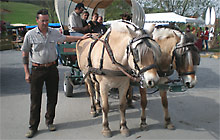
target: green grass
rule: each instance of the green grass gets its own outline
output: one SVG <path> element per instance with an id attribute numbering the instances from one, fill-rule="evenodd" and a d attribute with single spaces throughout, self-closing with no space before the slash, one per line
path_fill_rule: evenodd
<path id="1" fill-rule="evenodd" d="M 211 52 L 220 52 L 220 48 L 219 47 L 217 48 L 212 48 L 207 51 Z"/>
<path id="2" fill-rule="evenodd" d="M 0 8 L 2 9 L 6 9 L 10 11 L 11 12 L 7 13 L 1 12 L 1 20 L 3 20 L 12 24 L 16 23 L 20 23 L 32 25 L 36 24 L 36 19 L 35 21 L 36 14 L 39 9 L 42 9 L 42 7 L 35 5 L 27 3 L 13 2 L 0 2 Z"/>

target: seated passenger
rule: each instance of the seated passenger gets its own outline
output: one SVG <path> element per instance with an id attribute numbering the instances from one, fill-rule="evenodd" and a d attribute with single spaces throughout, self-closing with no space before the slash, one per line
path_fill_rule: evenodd
<path id="1" fill-rule="evenodd" d="M 101 24 L 97 22 L 98 17 L 98 13 L 94 13 L 92 17 L 92 21 L 91 19 L 88 23 L 90 27 L 90 32 L 93 33 L 100 33 L 99 24 Z"/>
<path id="2" fill-rule="evenodd" d="M 126 12 L 126 13 L 120 15 L 122 19 L 122 20 L 131 21 L 132 17 L 132 15 Z"/>
<path id="3" fill-rule="evenodd" d="M 88 33 L 90 29 L 90 26 L 89 26 L 87 21 L 89 16 L 89 12 L 88 11 L 84 11 L 82 15 L 82 21 L 83 27 L 86 27 L 84 33 Z M 87 29 L 86 30 L 86 28 L 87 28 Z"/>
<path id="4" fill-rule="evenodd" d="M 101 16 L 99 16 L 97 22 L 101 23 L 99 25 L 101 35 L 102 34 L 104 34 L 107 30 L 108 29 L 104 26 L 106 25 L 103 25 L 103 17 Z"/>
<path id="5" fill-rule="evenodd" d="M 84 9 L 85 11 L 85 8 L 83 3 L 78 3 L 75 8 L 75 9 L 70 15 L 68 19 L 68 25 L 69 31 L 71 36 L 83 36 L 83 34 L 86 29 L 87 28 L 83 27 L 82 20 L 80 15 L 83 11 Z"/>

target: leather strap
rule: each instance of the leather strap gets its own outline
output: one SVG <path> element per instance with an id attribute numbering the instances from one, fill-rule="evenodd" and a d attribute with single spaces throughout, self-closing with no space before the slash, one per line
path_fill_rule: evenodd
<path id="1" fill-rule="evenodd" d="M 49 67 L 56 64 L 56 61 L 55 61 L 48 63 L 44 64 L 40 64 L 34 63 L 32 61 L 32 66 L 41 67 Z"/>

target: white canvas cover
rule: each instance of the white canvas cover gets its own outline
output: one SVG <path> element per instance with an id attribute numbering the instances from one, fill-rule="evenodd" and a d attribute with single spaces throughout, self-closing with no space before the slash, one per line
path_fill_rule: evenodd
<path id="1" fill-rule="evenodd" d="M 186 23 L 194 23 L 203 24 L 204 22 L 205 21 L 200 19 L 202 18 L 198 19 L 200 18 L 191 18 L 182 16 L 177 14 L 173 12 L 168 12 L 166 13 L 157 13 L 145 14 L 145 23 L 167 23 L 171 22 Z"/>

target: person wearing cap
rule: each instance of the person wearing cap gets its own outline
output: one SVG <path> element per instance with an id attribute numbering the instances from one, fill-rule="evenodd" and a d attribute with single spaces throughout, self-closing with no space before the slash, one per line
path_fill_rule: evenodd
<path id="1" fill-rule="evenodd" d="M 82 19 L 81 18 L 80 14 L 85 10 L 87 9 L 85 8 L 83 3 L 78 3 L 75 7 L 75 9 L 70 15 L 68 19 L 68 28 L 71 36 L 83 36 L 83 34 L 87 29 L 88 31 L 87 27 L 88 28 L 87 26 L 83 27 Z"/>

